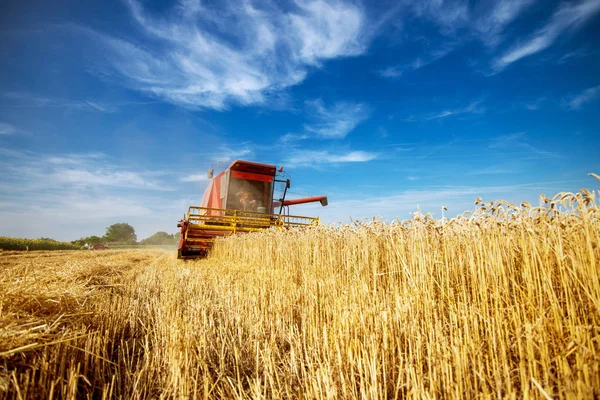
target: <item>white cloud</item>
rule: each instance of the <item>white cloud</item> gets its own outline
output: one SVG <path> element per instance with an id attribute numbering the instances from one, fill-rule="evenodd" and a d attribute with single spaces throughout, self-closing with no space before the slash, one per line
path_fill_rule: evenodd
<path id="1" fill-rule="evenodd" d="M 400 78 L 406 71 L 414 71 L 424 67 L 444 57 L 452 52 L 458 44 L 454 42 L 447 43 L 435 50 L 418 57 L 410 63 L 403 65 L 395 65 L 384 68 L 377 71 L 378 75 L 384 78 L 393 79 Z"/>
<path id="2" fill-rule="evenodd" d="M 526 41 L 518 44 L 498 58 L 493 63 L 493 69 L 497 72 L 501 71 L 511 64 L 523 58 L 544 50 L 549 47 L 559 38 L 561 34 L 567 30 L 574 30 L 580 28 L 600 10 L 600 0 L 585 0 L 578 2 L 566 3 L 560 6 L 554 13 L 547 24 L 536 32 Z"/>
<path id="3" fill-rule="evenodd" d="M 92 152 L 88 153 L 73 153 L 64 155 L 54 156 L 49 156 L 44 160 L 52 165 L 67 166 L 74 166 L 81 165 L 89 163 L 90 160 L 95 160 L 93 161 L 104 159 L 107 157 L 104 153 L 96 152 Z"/>
<path id="4" fill-rule="evenodd" d="M 177 232 L 176 222 L 191 204 L 198 202 L 198 200 L 190 199 L 179 201 L 179 199 L 162 199 L 147 195 L 143 196 L 119 195 L 105 193 L 97 194 L 65 192 L 58 196 L 42 195 L 44 202 L 21 202 L 18 206 L 7 204 L 0 204 L 0 235 L 31 238 L 46 237 L 68 241 L 91 235 L 104 235 L 106 227 L 114 223 L 125 222 L 133 225 L 139 240 L 158 231 Z"/>
<path id="5" fill-rule="evenodd" d="M 290 167 L 317 167 L 326 164 L 348 163 L 367 162 L 378 158 L 378 154 L 369 152 L 359 151 L 354 151 L 343 153 L 332 153 L 328 151 L 304 150 L 296 150 L 287 158 L 284 164 Z"/>
<path id="6" fill-rule="evenodd" d="M 398 6 L 393 8 L 392 13 L 400 20 L 414 17 L 432 21 L 438 29 L 443 38 L 442 45 L 436 49 L 431 48 L 430 36 L 426 38 L 418 35 L 412 39 L 424 48 L 420 54 L 410 62 L 406 62 L 386 67 L 376 71 L 380 77 L 391 79 L 397 79 L 408 71 L 419 69 L 441 59 L 468 41 L 480 41 L 490 49 L 497 47 L 505 38 L 507 28 L 527 11 L 538 0 L 485 0 L 474 2 L 466 0 L 425 0 L 417 1 L 405 0 Z M 441 43 L 438 38 L 434 43 Z"/>
<path id="7" fill-rule="evenodd" d="M 377 71 L 378 75 L 384 78 L 392 78 L 390 79 L 400 78 L 403 74 L 403 70 L 401 66 L 395 65 L 397 66 L 390 66 L 383 69 Z"/>
<path id="8" fill-rule="evenodd" d="M 578 95 L 575 96 L 566 102 L 567 108 L 573 110 L 577 110 L 581 108 L 581 106 L 592 101 L 597 98 L 600 94 L 600 85 L 595 87 L 589 88 L 584 91 Z"/>
<path id="9" fill-rule="evenodd" d="M 321 99 L 306 101 L 309 115 L 313 122 L 304 126 L 306 130 L 323 138 L 334 139 L 341 139 L 347 136 L 356 126 L 370 117 L 371 111 L 369 107 L 363 103 L 341 102 L 334 103 L 331 107 L 326 107 Z"/>
<path id="10" fill-rule="evenodd" d="M 412 62 L 409 66 L 414 70 L 416 70 L 426 66 L 444 57 L 449 54 L 457 47 L 457 43 L 451 42 L 445 44 L 439 48 L 430 52 L 426 56 L 419 57 Z"/>
<path id="11" fill-rule="evenodd" d="M 304 134 L 300 134 L 289 133 L 282 135 L 279 140 L 282 143 L 286 144 L 302 140 L 308 139 L 310 135 Z"/>
<path id="12" fill-rule="evenodd" d="M 365 51 L 365 44 L 361 38 L 361 32 L 364 18 L 360 9 L 353 5 L 339 0 L 333 1 L 310 1 L 302 0 L 296 3 L 302 12 L 296 14 L 292 12 L 289 16 L 290 24 L 287 28 L 293 32 L 292 41 L 300 42 L 299 53 L 301 59 L 310 64 L 318 64 L 321 59 L 336 58 L 340 56 L 358 55 Z"/>
<path id="13" fill-rule="evenodd" d="M 513 134 L 501 135 L 490 141 L 489 148 L 495 149 L 510 150 L 512 151 L 517 150 L 523 150 L 533 155 L 549 158 L 554 158 L 559 156 L 558 154 L 539 148 L 531 144 L 525 132 L 518 132 Z"/>
<path id="14" fill-rule="evenodd" d="M 489 47 L 494 47 L 500 43 L 503 39 L 503 33 L 507 26 L 515 20 L 529 7 L 537 0 L 500 0 L 492 3 L 491 8 L 489 3 L 482 3 L 483 10 L 481 18 L 475 21 L 475 29 L 478 33 L 478 37 Z"/>
<path id="15" fill-rule="evenodd" d="M 582 58 L 590 55 L 594 53 L 593 51 L 587 48 L 583 47 L 580 48 L 569 52 L 560 57 L 558 61 L 559 64 L 563 64 L 568 62 L 572 60 Z"/>
<path id="16" fill-rule="evenodd" d="M 469 22 L 469 15 L 470 15 L 468 2 L 464 1 L 425 0 L 423 1 L 415 1 L 410 3 L 410 9 L 417 17 L 424 17 L 432 20 L 438 24 L 443 32 L 447 34 L 454 32 L 455 30 L 464 26 Z"/>
<path id="17" fill-rule="evenodd" d="M 0 135 L 10 135 L 16 133 L 16 129 L 13 125 L 6 123 L 4 123 L 0 122 Z"/>
<path id="18" fill-rule="evenodd" d="M 253 147 L 250 143 L 246 142 L 231 146 L 226 144 L 217 146 L 198 153 L 194 153 L 194 157 L 202 160 L 207 165 L 213 163 L 226 163 L 231 162 L 237 159 L 242 159 L 252 157 L 255 153 Z"/>
<path id="19" fill-rule="evenodd" d="M 425 120 L 433 120 L 445 118 L 450 116 L 454 116 L 468 114 L 482 114 L 486 112 L 485 108 L 481 106 L 482 102 L 483 101 L 479 100 L 475 101 L 464 107 L 444 110 L 440 112 L 431 115 L 425 118 Z"/>
<path id="20" fill-rule="evenodd" d="M 523 104 L 524 108 L 530 111 L 534 111 L 539 110 L 542 106 L 542 104 L 548 99 L 545 97 L 541 97 L 531 101 Z"/>
<path id="21" fill-rule="evenodd" d="M 9 92 L 1 92 L 2 97 L 10 100 L 9 104 L 3 105 L 6 107 L 29 107 L 52 108 L 61 108 L 73 111 L 101 112 L 108 113 L 115 112 L 118 106 L 125 105 L 144 104 L 148 103 L 132 102 L 124 102 L 111 104 L 107 104 L 95 101 L 83 100 L 68 100 L 59 98 L 39 96 L 35 94 L 24 92 Z"/>
<path id="22" fill-rule="evenodd" d="M 193 174 L 180 178 L 181 183 L 182 182 L 205 182 L 209 181 L 209 180 L 206 174 Z"/>
<path id="23" fill-rule="evenodd" d="M 351 218 L 355 220 L 377 216 L 389 221 L 399 218 L 403 220 L 408 218 L 420 208 L 423 213 L 431 212 L 437 218 L 441 218 L 441 207 L 446 206 L 448 210 L 445 215 L 450 218 L 467 211 L 475 210 L 474 200 L 479 196 L 486 202 L 502 199 L 517 204 L 526 201 L 532 204 L 537 204 L 540 193 L 551 196 L 561 191 L 575 191 L 582 181 L 553 181 L 510 185 L 506 186 L 428 186 L 421 189 L 398 192 L 391 194 L 387 193 L 380 195 L 356 192 L 350 198 L 331 192 L 327 193 L 329 200 L 329 206 L 322 208 L 314 203 L 303 206 L 304 210 L 292 211 L 301 215 L 318 215 L 324 223 L 344 222 L 349 223 Z"/>
<path id="24" fill-rule="evenodd" d="M 470 171 L 465 173 L 468 175 L 479 176 L 484 175 L 500 175 L 513 174 L 518 172 L 521 170 L 518 168 L 509 168 L 501 166 L 494 166 L 490 167 L 485 167 Z"/>
<path id="25" fill-rule="evenodd" d="M 166 184 L 157 182 L 150 179 L 137 172 L 113 170 L 106 168 L 91 170 L 87 170 L 76 168 L 59 168 L 54 170 L 48 178 L 57 184 L 64 185 L 70 185 L 88 187 L 96 187 L 100 186 L 158 190 L 175 190 Z"/>
<path id="26" fill-rule="evenodd" d="M 238 147 L 233 148 L 225 145 L 218 148 L 212 153 L 212 157 L 214 160 L 223 162 L 232 161 L 245 157 L 252 156 L 255 152 L 247 145 L 242 145 Z"/>
<path id="27" fill-rule="evenodd" d="M 330 155 L 327 162 L 365 162 L 370 161 L 378 157 L 375 153 L 364 152 L 362 151 L 354 151 L 349 153 L 341 155 Z"/>
<path id="28" fill-rule="evenodd" d="M 503 40 L 504 30 L 530 7 L 537 0 L 488 0 L 473 2 L 466 0 L 422 0 L 405 2 L 408 6 L 408 11 L 415 16 L 431 20 L 440 28 L 440 32 L 445 36 L 458 37 L 457 33 L 467 31 L 471 33 L 471 37 L 481 41 L 487 46 L 494 47 Z"/>
<path id="29" fill-rule="evenodd" d="M 101 153 L 91 153 L 67 154 L 52 156 L 14 151 L 6 153 L 7 157 L 0 164 L 4 172 L 0 181 L 5 186 L 10 185 L 16 193 L 31 190 L 40 190 L 60 188 L 78 190 L 97 189 L 101 187 L 167 191 L 174 190 L 167 182 L 156 179 L 163 172 L 149 171 L 133 171 L 124 166 L 120 166 Z"/>
<path id="30" fill-rule="evenodd" d="M 224 2 L 204 3 L 189 1 L 180 3 L 178 7 L 158 17 L 152 16 L 136 0 L 130 0 L 128 4 L 149 45 L 142 47 L 131 42 L 87 30 L 87 32 L 106 46 L 110 67 L 101 74 L 121 78 L 127 86 L 176 104 L 193 107 L 202 107 L 223 110 L 233 103 L 244 105 L 264 103 L 270 94 L 301 82 L 305 77 L 310 66 L 318 66 L 324 60 L 361 54 L 365 51 L 367 37 L 364 33 L 365 15 L 358 6 L 338 0 L 297 0 L 289 10 L 283 10 L 277 3 L 263 2 Z"/>
<path id="31" fill-rule="evenodd" d="M 53 156 L 21 151 L 0 149 L 0 168 L 3 172 L 0 176 L 0 235 L 19 237 L 50 237 L 62 240 L 72 240 L 82 236 L 102 235 L 109 224 L 125 221 L 133 225 L 140 239 L 161 230 L 171 232 L 176 232 L 176 222 L 190 205 L 200 203 L 202 187 L 179 182 L 172 172 L 135 170 L 122 165 L 117 161 L 99 153 L 81 154 L 65 154 Z"/>
<path id="32" fill-rule="evenodd" d="M 439 119 L 454 115 L 457 113 L 457 110 L 445 110 L 431 116 L 425 119 L 429 120 L 438 119 Z"/>

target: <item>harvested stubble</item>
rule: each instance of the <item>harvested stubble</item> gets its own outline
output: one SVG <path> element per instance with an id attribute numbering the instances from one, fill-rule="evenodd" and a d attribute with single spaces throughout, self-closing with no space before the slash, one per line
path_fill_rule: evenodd
<path id="1" fill-rule="evenodd" d="M 600 212 L 589 193 L 562 194 L 539 209 L 502 203 L 480 204 L 476 215 L 440 222 L 418 214 L 412 220 L 390 224 L 374 222 L 279 233 L 269 232 L 232 237 L 218 242 L 209 259 L 191 262 L 176 261 L 174 254 L 147 251 L 70 253 L 52 258 L 15 258 L 5 265 L 0 276 L 1 303 L 0 394 L 4 397 L 88 397 L 293 398 L 521 397 L 592 398 L 600 396 L 600 293 L 599 268 Z M 558 201 L 570 212 L 556 212 Z"/>

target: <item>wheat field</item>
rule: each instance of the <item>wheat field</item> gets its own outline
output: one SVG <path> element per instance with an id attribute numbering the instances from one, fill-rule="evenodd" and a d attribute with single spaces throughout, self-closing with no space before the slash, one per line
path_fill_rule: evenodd
<path id="1" fill-rule="evenodd" d="M 475 213 L 441 221 L 416 213 L 411 220 L 386 223 L 376 220 L 298 230 L 241 235 L 220 240 L 207 260 L 177 261 L 175 253 L 155 250 L 3 252 L 0 256 L 0 398 L 126 398 L 231 398 L 235 399 L 312 398 L 599 398 L 600 390 L 600 212 L 592 192 L 562 193 L 538 206 L 477 202 Z"/>

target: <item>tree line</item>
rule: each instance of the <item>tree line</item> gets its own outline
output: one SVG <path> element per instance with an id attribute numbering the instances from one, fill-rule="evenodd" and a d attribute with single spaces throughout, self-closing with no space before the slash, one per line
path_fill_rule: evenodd
<path id="1" fill-rule="evenodd" d="M 138 242 L 135 230 L 129 223 L 117 223 L 109 226 L 103 236 L 96 236 L 94 235 L 78 239 L 71 242 L 72 243 L 83 247 L 86 244 L 93 245 L 97 244 L 114 243 L 129 245 L 139 244 L 146 245 L 169 245 L 177 243 L 179 239 L 179 233 L 169 234 L 167 232 L 161 231 L 157 232 L 151 236 Z"/>

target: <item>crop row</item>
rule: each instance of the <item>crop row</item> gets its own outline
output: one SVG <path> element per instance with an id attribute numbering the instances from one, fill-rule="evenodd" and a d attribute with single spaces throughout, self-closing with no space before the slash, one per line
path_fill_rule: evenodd
<path id="1" fill-rule="evenodd" d="M 49 239 L 33 239 L 15 238 L 0 236 L 0 249 L 5 250 L 77 250 L 81 248 L 74 244 L 67 242 L 60 242 Z"/>

